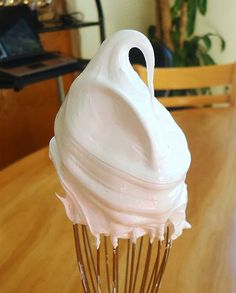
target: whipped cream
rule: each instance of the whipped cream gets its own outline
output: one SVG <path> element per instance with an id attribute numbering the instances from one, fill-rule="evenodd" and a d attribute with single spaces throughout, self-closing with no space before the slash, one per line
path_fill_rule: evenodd
<path id="1" fill-rule="evenodd" d="M 99 240 L 100 234 L 110 235 L 115 247 L 119 238 L 129 238 L 135 241 L 139 237 L 145 234 L 150 234 L 152 240 L 156 237 L 162 241 L 167 224 L 171 227 L 171 238 L 175 239 L 182 234 L 182 229 L 190 227 L 185 218 L 185 213 L 187 201 L 187 191 L 185 181 L 186 173 L 190 164 L 190 155 L 185 136 L 168 111 L 155 99 L 153 90 L 154 56 L 152 47 L 148 39 L 141 33 L 131 30 L 123 30 L 114 34 L 103 43 L 94 57 L 83 72 L 74 81 L 65 100 L 58 113 L 55 122 L 55 135 L 50 142 L 50 157 L 54 164 L 61 183 L 65 191 L 65 197 L 59 197 L 65 207 L 67 215 L 72 222 L 88 225 L 93 235 Z M 148 86 L 142 81 L 129 62 L 129 50 L 134 47 L 140 48 L 146 60 Z"/>

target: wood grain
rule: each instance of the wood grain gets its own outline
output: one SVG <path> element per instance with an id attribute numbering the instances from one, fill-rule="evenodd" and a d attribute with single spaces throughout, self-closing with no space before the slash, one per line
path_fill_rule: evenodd
<path id="1" fill-rule="evenodd" d="M 22 90 L 18 92 L 11 90 L 0 90 L 0 169 L 20 158 L 47 145 L 49 140 L 53 134 L 53 122 L 59 107 L 58 95 L 55 78 L 47 81 L 40 82 L 26 87 Z M 51 51 L 60 51 L 65 54 L 71 54 L 70 35 L 68 31 L 61 31 L 61 32 L 41 34 L 41 39 L 45 49 Z M 71 73 L 63 77 L 64 81 L 65 91 L 67 91 L 74 77 Z"/>
<path id="2" fill-rule="evenodd" d="M 207 105 L 211 105 L 213 100 L 216 104 L 220 103 L 224 103 L 226 106 L 231 96 L 227 95 L 214 95 L 214 98 L 210 95 L 204 95 L 190 96 L 186 96 L 176 96 L 175 96 L 171 98 L 166 97 L 160 98 L 157 99 L 166 107 L 186 107 Z"/>
<path id="3" fill-rule="evenodd" d="M 227 84 L 231 84 L 232 80 L 233 68 L 234 64 L 226 64 L 222 65 L 214 65 L 197 67 L 167 68 L 155 68 L 154 73 L 154 84 L 156 84 L 156 88 L 160 90 L 171 89 L 186 89 L 203 88 L 209 86 L 215 86 L 221 84 L 223 85 Z M 140 75 L 142 79 L 146 82 L 147 80 L 145 67 L 135 64 L 134 67 Z"/>
<path id="4" fill-rule="evenodd" d="M 187 212 L 188 221 L 192 224 L 192 229 L 185 231 L 181 237 L 174 241 L 160 293 L 193 293 L 206 292 L 211 293 L 236 292 L 236 220 L 235 216 L 236 204 L 236 182 L 235 178 L 236 168 L 236 109 L 232 107 L 221 109 L 198 109 L 173 112 L 175 119 L 183 129 L 187 137 L 192 155 L 192 163 L 187 178 L 189 194 L 189 202 Z M 54 192 L 63 193 L 59 184 L 53 167 L 48 158 L 48 149 L 43 149 L 8 167 L 0 173 L 0 242 L 0 292 L 9 293 L 17 292 L 28 293 L 34 292 L 57 293 L 69 293 L 82 292 L 76 261 L 72 225 L 66 217 L 63 207 L 54 196 Z M 121 247 L 121 254 L 125 254 Z M 121 272 L 120 278 L 124 277 Z"/>
<path id="5" fill-rule="evenodd" d="M 225 64 L 221 65 L 203 66 L 194 67 L 172 68 L 155 68 L 154 73 L 154 90 L 180 90 L 193 89 L 210 88 L 216 86 L 229 86 L 229 94 L 225 94 L 217 95 L 219 94 L 206 95 L 204 96 L 199 93 L 194 96 L 185 96 L 159 98 L 159 101 L 166 107 L 179 107 L 200 106 L 217 104 L 234 105 L 235 103 L 236 81 L 236 64 Z M 147 84 L 147 72 L 146 67 L 138 64 L 132 65 L 142 80 Z"/>

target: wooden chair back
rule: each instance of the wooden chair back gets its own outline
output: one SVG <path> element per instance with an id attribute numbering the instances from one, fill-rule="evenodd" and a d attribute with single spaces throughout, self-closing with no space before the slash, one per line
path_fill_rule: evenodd
<path id="1" fill-rule="evenodd" d="M 202 94 L 168 97 L 159 98 L 160 102 L 166 107 L 198 107 L 216 104 L 224 104 L 233 105 L 236 94 L 236 64 L 226 64 L 222 65 L 215 65 L 195 67 L 177 68 L 155 68 L 154 73 L 154 90 L 175 90 L 198 89 L 219 86 L 229 86 L 228 93 L 207 95 Z M 146 67 L 136 64 L 133 66 L 136 71 L 144 82 L 147 83 L 147 72 Z"/>

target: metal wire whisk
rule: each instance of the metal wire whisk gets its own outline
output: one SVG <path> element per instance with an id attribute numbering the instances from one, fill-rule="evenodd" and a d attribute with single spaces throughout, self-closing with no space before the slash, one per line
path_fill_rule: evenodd
<path id="1" fill-rule="evenodd" d="M 128 293 L 155 293 L 159 291 L 160 286 L 170 252 L 171 242 L 169 228 L 167 227 L 165 238 L 163 242 L 156 240 L 151 244 L 149 236 L 143 236 L 134 243 L 130 240 L 119 240 L 117 248 L 113 248 L 108 236 L 102 236 L 99 248 L 96 247 L 96 241 L 85 225 L 80 225 L 74 224 L 73 227 L 78 267 L 84 292 L 93 292 L 98 293 L 102 292 L 115 293 L 121 292 Z"/>

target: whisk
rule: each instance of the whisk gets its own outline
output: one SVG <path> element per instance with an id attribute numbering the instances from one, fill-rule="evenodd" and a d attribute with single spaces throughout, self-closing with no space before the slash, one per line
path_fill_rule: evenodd
<path id="1" fill-rule="evenodd" d="M 135 243 L 130 239 L 119 239 L 117 247 L 114 248 L 108 236 L 101 236 L 99 248 L 96 247 L 96 240 L 85 225 L 74 224 L 73 227 L 78 267 L 84 292 L 101 292 L 116 293 L 120 292 L 129 293 L 143 292 L 150 293 L 158 292 L 160 287 L 163 275 L 165 270 L 171 247 L 170 231 L 169 227 L 166 228 L 165 241 L 155 240 L 152 243 L 148 235 L 140 237 Z"/>

